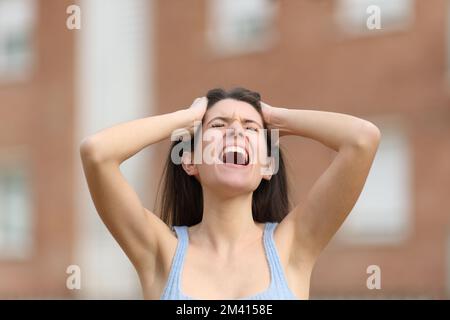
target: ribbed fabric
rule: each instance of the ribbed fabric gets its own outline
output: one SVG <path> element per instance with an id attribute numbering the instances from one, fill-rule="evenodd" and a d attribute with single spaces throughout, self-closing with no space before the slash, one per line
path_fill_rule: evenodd
<path id="1" fill-rule="evenodd" d="M 246 297 L 239 300 L 295 300 L 297 299 L 288 286 L 281 262 L 277 251 L 273 237 L 273 233 L 278 223 L 267 222 L 265 225 L 263 237 L 263 242 L 267 260 L 269 265 L 271 280 L 269 287 L 265 291 Z M 189 242 L 187 226 L 174 226 L 173 228 L 176 232 L 178 240 L 176 251 L 172 261 L 171 269 L 169 275 L 166 285 L 160 298 L 162 300 L 194 300 L 197 299 L 183 294 L 181 288 L 181 273 L 183 269 L 184 260 Z"/>

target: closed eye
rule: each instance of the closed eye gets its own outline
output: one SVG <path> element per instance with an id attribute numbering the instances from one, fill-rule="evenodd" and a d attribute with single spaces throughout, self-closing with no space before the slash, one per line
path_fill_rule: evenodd
<path id="1" fill-rule="evenodd" d="M 217 124 L 212 124 L 211 126 L 212 128 L 219 127 L 223 127 L 224 125 L 225 124 L 215 123 Z"/>

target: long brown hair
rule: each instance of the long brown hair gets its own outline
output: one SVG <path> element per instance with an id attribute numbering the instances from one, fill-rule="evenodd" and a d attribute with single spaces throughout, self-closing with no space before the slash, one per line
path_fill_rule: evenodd
<path id="1" fill-rule="evenodd" d="M 189 176 L 183 169 L 181 164 L 174 164 L 171 156 L 173 148 L 180 143 L 188 143 L 189 148 L 192 152 L 194 146 L 193 138 L 189 141 L 174 141 L 171 145 L 162 176 L 163 180 L 160 180 L 157 196 L 162 190 L 162 196 L 157 203 L 161 213 L 161 219 L 169 226 L 187 225 L 191 226 L 201 222 L 203 213 L 203 194 L 201 185 L 194 176 Z M 289 210 L 288 188 L 285 165 L 282 152 L 277 143 L 276 146 L 278 154 L 278 172 L 272 176 L 270 180 L 262 179 L 257 189 L 253 192 L 252 201 L 252 213 L 254 221 L 261 223 L 270 222 L 280 222 L 287 214 Z M 238 87 L 228 91 L 218 88 L 208 91 L 206 96 L 208 100 L 207 109 L 224 99 L 232 99 L 249 103 L 262 115 L 261 106 L 261 97 L 259 93 Z M 268 128 L 267 141 L 268 156 L 271 156 L 271 134 Z M 266 124 L 263 119 L 263 126 L 267 129 Z"/>

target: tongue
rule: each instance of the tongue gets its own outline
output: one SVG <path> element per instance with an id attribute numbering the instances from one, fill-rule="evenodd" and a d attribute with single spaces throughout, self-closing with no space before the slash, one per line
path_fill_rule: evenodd
<path id="1" fill-rule="evenodd" d="M 226 163 L 241 165 L 245 165 L 245 159 L 243 155 L 241 153 L 237 152 L 228 152 L 223 155 L 223 162 Z"/>

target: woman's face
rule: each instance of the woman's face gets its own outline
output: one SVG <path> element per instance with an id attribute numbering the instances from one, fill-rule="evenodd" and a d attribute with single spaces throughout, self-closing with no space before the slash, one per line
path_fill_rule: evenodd
<path id="1" fill-rule="evenodd" d="M 201 163 L 191 165 L 189 173 L 197 178 L 203 186 L 225 195 L 234 195 L 254 191 L 260 183 L 262 178 L 271 179 L 262 169 L 267 168 L 270 159 L 267 155 L 267 144 L 263 124 L 263 120 L 259 112 L 249 103 L 232 99 L 225 99 L 218 102 L 207 110 L 202 122 L 202 128 L 203 140 L 201 144 L 197 144 L 194 157 L 198 163 L 200 149 L 202 158 Z"/>

